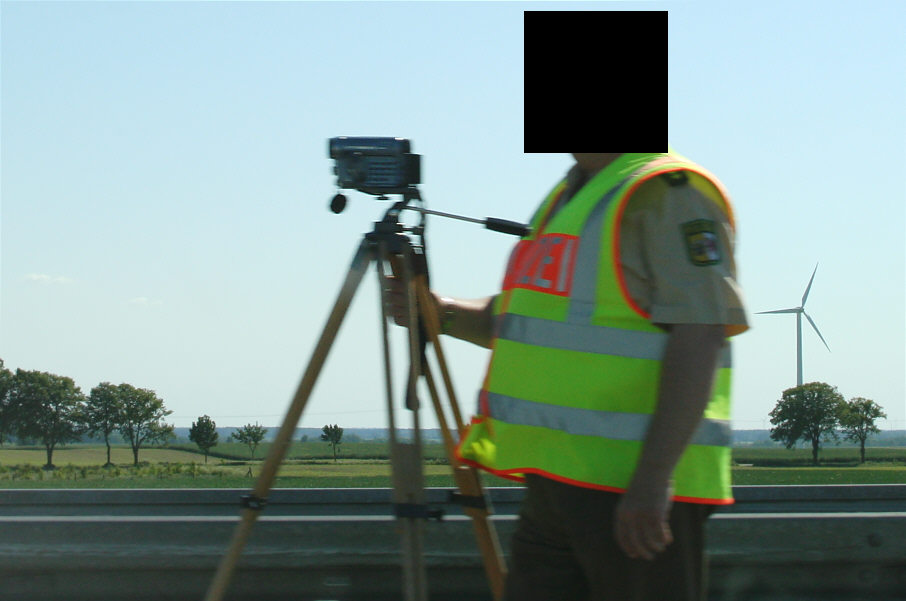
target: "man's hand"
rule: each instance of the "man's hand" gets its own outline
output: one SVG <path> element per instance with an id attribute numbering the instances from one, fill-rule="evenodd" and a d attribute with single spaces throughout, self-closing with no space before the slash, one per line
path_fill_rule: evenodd
<path id="1" fill-rule="evenodd" d="M 443 319 L 445 311 L 452 311 L 455 315 L 449 330 L 443 332 L 452 336 L 488 348 L 491 344 L 493 315 L 492 306 L 494 297 L 489 297 L 471 300 L 443 297 L 432 291 L 430 293 L 439 317 Z M 408 295 L 401 278 L 387 275 L 385 283 L 384 297 L 386 312 L 398 326 L 408 326 Z"/>
<path id="2" fill-rule="evenodd" d="M 408 294 L 401 278 L 387 275 L 385 279 L 386 288 L 384 297 L 386 310 L 387 315 L 393 320 L 396 325 L 408 327 L 409 321 Z"/>
<path id="3" fill-rule="evenodd" d="M 671 325 L 662 365 L 658 404 L 650 424 L 635 474 L 616 511 L 615 535 L 619 544 L 629 557 L 651 560 L 673 541 L 668 523 L 672 494 L 671 478 L 675 466 L 698 426 L 709 399 L 718 356 L 724 340 L 724 328 L 720 325 L 688 324 Z"/>
<path id="4" fill-rule="evenodd" d="M 642 481 L 633 483 L 622 497 L 616 508 L 614 531 L 618 544 L 630 558 L 637 559 L 653 560 L 657 554 L 662 553 L 673 540 L 668 522 L 671 504 L 672 488 L 669 483 L 650 483 Z"/>

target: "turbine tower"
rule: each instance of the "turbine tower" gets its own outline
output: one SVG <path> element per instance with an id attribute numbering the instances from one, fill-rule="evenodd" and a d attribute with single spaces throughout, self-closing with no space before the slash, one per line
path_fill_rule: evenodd
<path id="1" fill-rule="evenodd" d="M 797 326 L 797 386 L 802 386 L 803 382 L 802 355 L 802 316 L 804 315 L 830 353 L 829 347 L 811 317 L 805 311 L 804 306 L 808 297 L 817 269 L 817 265 L 806 288 L 799 307 L 761 312 L 756 314 L 787 314 L 792 313 L 796 314 Z"/>

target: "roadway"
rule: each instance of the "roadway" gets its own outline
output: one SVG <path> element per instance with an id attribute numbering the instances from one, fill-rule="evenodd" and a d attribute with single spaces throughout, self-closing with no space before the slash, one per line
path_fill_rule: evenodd
<path id="1" fill-rule="evenodd" d="M 0 601 L 200 601 L 237 522 L 240 491 L 219 489 L 167 490 L 0 490 Z M 709 601 L 860 601 L 906 600 L 906 485 L 837 486 L 735 487 L 738 504 L 717 513 L 708 525 L 711 584 Z M 273 491 L 245 549 L 227 599 L 234 601 L 376 601 L 401 599 L 400 541 L 397 523 L 391 516 L 390 489 L 283 489 Z M 444 519 L 425 523 L 425 556 L 432 601 L 490 600 L 469 522 L 441 489 L 427 490 L 428 504 L 446 510 Z M 494 522 L 505 548 L 514 527 L 521 489 L 490 489 L 495 512 Z"/>

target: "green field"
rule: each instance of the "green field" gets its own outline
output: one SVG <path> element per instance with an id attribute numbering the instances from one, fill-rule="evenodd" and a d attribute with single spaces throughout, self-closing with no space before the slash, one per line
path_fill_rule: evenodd
<path id="1" fill-rule="evenodd" d="M 43 448 L 0 448 L 0 488 L 205 488 L 209 487 L 248 488 L 253 486 L 268 446 L 259 447 L 255 460 L 248 460 L 248 448 L 232 442 L 217 446 L 205 465 L 203 456 L 190 445 L 142 449 L 139 454 L 140 466 L 132 466 L 132 451 L 127 447 L 115 447 L 112 454 L 113 468 L 101 467 L 106 460 L 106 449 L 102 446 L 78 445 L 56 449 L 53 458 L 57 470 L 42 470 L 47 458 Z M 859 464 L 858 448 L 832 447 L 821 451 L 822 465 L 812 467 L 809 449 L 755 448 L 734 450 L 734 485 L 823 484 L 867 484 L 906 483 L 906 448 L 898 447 L 868 449 L 865 464 Z M 390 487 L 391 483 L 386 443 L 374 442 L 346 443 L 342 445 L 339 461 L 335 463 L 328 445 L 322 442 L 293 443 L 279 472 L 275 488 Z M 427 444 L 425 448 L 425 485 L 431 487 L 454 487 L 440 444 Z M 486 486 L 515 486 L 514 482 L 485 475 L 482 480 Z"/>
<path id="2" fill-rule="evenodd" d="M 779 467 L 812 466 L 812 453 L 810 448 L 801 448 L 789 449 L 775 447 L 771 448 L 737 448 L 732 451 L 735 464 L 751 464 L 763 467 Z M 859 449 L 854 447 L 831 447 L 820 449 L 819 456 L 819 463 L 824 466 L 857 466 L 859 462 Z M 906 466 L 906 447 L 867 447 L 866 452 L 866 462 L 873 464 L 884 464 Z"/>
<path id="3" fill-rule="evenodd" d="M 733 484 L 738 485 L 785 485 L 850 484 L 906 484 L 906 466 L 878 466 L 844 468 L 826 467 L 800 467 L 778 468 L 738 467 L 733 469 Z"/>

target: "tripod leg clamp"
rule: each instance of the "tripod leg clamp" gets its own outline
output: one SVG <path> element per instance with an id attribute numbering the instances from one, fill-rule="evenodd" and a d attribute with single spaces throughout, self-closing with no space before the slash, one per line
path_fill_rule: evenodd
<path id="1" fill-rule="evenodd" d="M 261 511 L 267 506 L 267 499 L 259 497 L 253 494 L 247 494 L 240 497 L 240 503 L 243 508 L 255 511 Z"/>
<path id="2" fill-rule="evenodd" d="M 394 503 L 394 515 L 398 518 L 434 519 L 441 522 L 445 511 L 439 508 L 430 508 L 424 504 L 402 503 Z"/>

